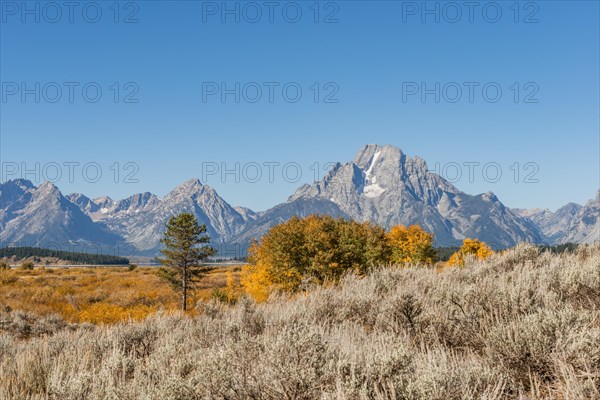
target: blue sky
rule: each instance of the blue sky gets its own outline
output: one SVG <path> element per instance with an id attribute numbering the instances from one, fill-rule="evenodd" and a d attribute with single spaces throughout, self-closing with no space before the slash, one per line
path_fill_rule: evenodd
<path id="1" fill-rule="evenodd" d="M 144 190 L 163 195 L 178 184 L 194 176 L 214 187 L 229 203 L 263 210 L 285 200 L 298 186 L 321 176 L 330 161 L 350 161 L 361 146 L 368 143 L 393 144 L 409 155 L 418 155 L 471 195 L 492 190 L 509 207 L 547 207 L 553 209 L 572 201 L 582 203 L 594 196 L 600 185 L 599 92 L 599 2 L 591 1 L 498 2 L 480 2 L 471 14 L 463 2 L 427 2 L 428 14 L 421 2 L 363 1 L 309 2 L 276 2 L 271 20 L 266 2 L 227 2 L 228 15 L 221 2 L 179 1 L 97 2 L 82 2 L 73 10 L 33 1 L 24 10 L 21 2 L 1 2 L 0 48 L 2 180 L 24 175 L 35 181 L 48 177 L 65 193 L 82 192 L 92 197 L 106 194 L 118 199 Z M 239 82 L 239 103 L 234 92 L 221 97 L 222 84 L 233 92 Z M 222 169 L 234 171 L 221 176 Z"/>

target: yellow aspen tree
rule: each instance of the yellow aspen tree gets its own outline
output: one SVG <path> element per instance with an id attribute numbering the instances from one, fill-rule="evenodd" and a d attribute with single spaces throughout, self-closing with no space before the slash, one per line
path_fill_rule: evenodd
<path id="1" fill-rule="evenodd" d="M 435 256 L 435 251 L 433 247 L 433 234 L 426 232 L 423 228 L 418 225 L 412 225 L 407 227 L 403 225 L 398 225 L 391 228 L 387 236 L 387 240 L 390 247 L 391 255 L 391 262 L 395 264 L 418 263 L 424 263 L 429 264 L 433 263 Z"/>
<path id="2" fill-rule="evenodd" d="M 484 242 L 477 239 L 465 238 L 461 247 L 461 248 L 451 256 L 447 263 L 448 266 L 465 266 L 465 258 L 469 255 L 473 256 L 479 260 L 483 260 L 489 257 L 494 253 L 490 247 Z"/>

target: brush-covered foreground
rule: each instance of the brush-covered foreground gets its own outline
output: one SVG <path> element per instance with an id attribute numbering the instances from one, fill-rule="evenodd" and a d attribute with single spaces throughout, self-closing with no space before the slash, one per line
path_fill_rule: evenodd
<path id="1" fill-rule="evenodd" d="M 90 399 L 145 399 L 168 400 L 221 399 L 494 399 L 517 398 L 600 399 L 600 245 L 580 247 L 574 254 L 550 255 L 525 245 L 493 256 L 484 262 L 471 262 L 465 267 L 439 271 L 432 268 L 389 268 L 377 270 L 364 277 L 348 276 L 337 286 L 313 288 L 293 298 L 275 297 L 260 305 L 243 298 L 233 307 L 213 301 L 199 304 L 201 315 L 192 318 L 179 315 L 157 315 L 142 322 L 103 326 L 67 326 L 46 320 L 33 322 L 32 335 L 27 341 L 12 334 L 0 335 L 0 399 L 46 399 L 67 400 Z"/>

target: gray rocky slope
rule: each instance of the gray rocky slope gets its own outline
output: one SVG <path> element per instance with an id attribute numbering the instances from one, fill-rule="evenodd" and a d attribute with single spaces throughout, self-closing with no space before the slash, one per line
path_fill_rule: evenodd
<path id="1" fill-rule="evenodd" d="M 570 203 L 553 212 L 547 209 L 520 209 L 514 210 L 520 215 L 530 220 L 539 227 L 545 237 L 546 242 L 550 244 L 573 243 L 591 243 L 597 241 L 600 237 L 600 189 L 595 198 L 590 200 L 584 206 L 574 203 Z"/>
<path id="2" fill-rule="evenodd" d="M 77 251 L 85 250 L 96 251 L 96 245 L 102 245 L 105 251 L 108 246 L 113 246 L 123 242 L 122 238 L 117 234 L 96 223 L 75 204 L 63 196 L 57 187 L 48 182 L 36 187 L 29 181 L 19 179 L 0 184 L 0 245 L 5 246 L 36 246 Z"/>
<path id="3" fill-rule="evenodd" d="M 158 253 L 165 222 L 174 214 L 191 211 L 205 225 L 216 247 L 232 244 L 244 249 L 252 238 L 259 238 L 272 226 L 295 216 L 305 216 L 314 213 L 374 222 L 386 228 L 399 224 L 419 224 L 435 235 L 437 246 L 458 245 L 465 237 L 480 238 L 496 248 L 508 247 L 522 241 L 537 243 L 591 242 L 599 238 L 600 193 L 584 206 L 569 204 L 554 212 L 547 210 L 521 210 L 507 208 L 492 192 L 476 195 L 466 194 L 438 175 L 429 171 L 423 158 L 408 156 L 393 146 L 366 145 L 362 148 L 351 162 L 336 164 L 323 179 L 311 185 L 303 185 L 285 202 L 259 214 L 244 207 L 232 207 L 212 188 L 195 179 L 184 182 L 162 198 L 147 192 L 116 201 L 108 197 L 92 199 L 76 193 L 64 197 L 54 185 L 46 183 L 36 187 L 27 180 L 15 180 L 0 184 L 0 238 L 3 244 L 18 242 L 39 246 L 46 242 L 80 242 L 107 246 L 122 242 L 133 247 L 138 255 L 154 255 Z"/>
<path id="4" fill-rule="evenodd" d="M 247 240 L 249 230 L 260 234 L 265 232 L 268 227 L 280 219 L 272 217 L 288 207 L 301 210 L 309 209 L 311 213 L 344 215 L 359 221 L 372 221 L 386 228 L 398 224 L 419 224 L 435 235 L 437 245 L 445 246 L 458 244 L 466 237 L 477 237 L 498 248 L 510 246 L 522 241 L 540 243 L 544 241 L 544 237 L 535 224 L 504 206 L 492 192 L 474 196 L 464 193 L 437 174 L 429 172 L 426 162 L 418 157 L 409 157 L 399 149 L 392 146 L 367 145 L 360 150 L 353 161 L 343 164 L 337 163 L 321 181 L 300 187 L 285 203 L 265 212 L 236 239 Z"/>

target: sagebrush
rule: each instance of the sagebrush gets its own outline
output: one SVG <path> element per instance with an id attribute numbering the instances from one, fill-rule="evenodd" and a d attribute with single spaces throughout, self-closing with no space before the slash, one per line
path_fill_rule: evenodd
<path id="1" fill-rule="evenodd" d="M 156 315 L 141 322 L 124 323 L 110 326 L 68 325 L 56 320 L 32 321 L 14 312 L 3 314 L 1 326 L 15 325 L 0 336 L 0 399 L 17 399 L 140 399 L 173 400 L 215 399 L 515 399 L 600 399 L 600 245 L 582 246 L 575 253 L 556 255 L 540 253 L 532 246 L 522 245 L 482 261 L 468 260 L 466 267 L 437 270 L 433 268 L 377 268 L 363 277 L 348 275 L 336 286 L 316 286 L 294 296 L 276 295 L 261 305 L 242 297 L 233 307 L 215 301 L 198 303 L 199 317 L 185 317 L 180 314 Z M 28 332 L 20 336 L 19 328 Z"/>

